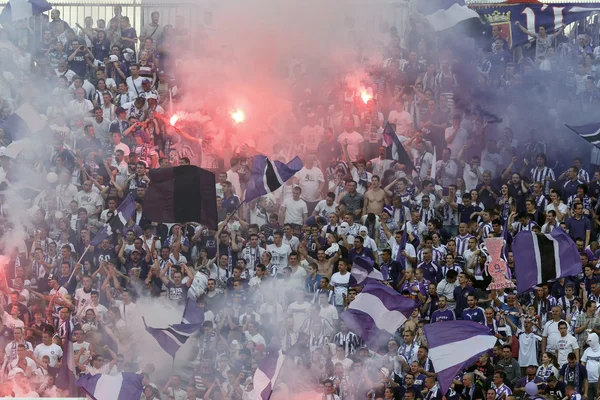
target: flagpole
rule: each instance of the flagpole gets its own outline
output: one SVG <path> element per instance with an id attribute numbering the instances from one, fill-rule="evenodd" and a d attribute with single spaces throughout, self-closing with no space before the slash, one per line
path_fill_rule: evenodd
<path id="1" fill-rule="evenodd" d="M 181 324 L 184 324 L 184 317 L 187 309 L 188 301 L 190 299 L 186 299 L 186 301 L 183 313 L 182 315 Z"/>
<path id="2" fill-rule="evenodd" d="M 78 264 L 80 264 L 84 257 L 87 253 L 91 246 L 91 245 L 88 244 L 86 248 L 79 259 L 77 263 Z M 70 276 L 68 281 L 66 282 L 69 282 L 72 278 L 76 270 L 76 268 L 74 268 Z"/>
<path id="3" fill-rule="evenodd" d="M 244 200 L 240 202 L 240 203 L 231 214 L 225 221 L 224 226 L 226 226 L 234 215 L 235 215 L 242 206 L 244 203 L 245 205 L 246 200 Z"/>

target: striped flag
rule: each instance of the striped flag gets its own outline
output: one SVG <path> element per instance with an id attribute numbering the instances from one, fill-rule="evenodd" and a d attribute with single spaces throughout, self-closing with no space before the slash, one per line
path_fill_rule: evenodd
<path id="1" fill-rule="evenodd" d="M 562 228 L 558 227 L 548 234 L 537 234 L 531 231 L 522 231 L 514 238 L 512 246 L 513 253 L 518 255 L 515 259 L 515 271 L 518 292 L 522 293 L 535 286 L 556 279 L 581 273 L 581 260 L 576 245 L 569 235 Z"/>
<path id="2" fill-rule="evenodd" d="M 496 337 L 491 335 L 488 327 L 473 321 L 463 320 L 446 321 L 442 324 L 437 323 L 424 325 L 424 332 L 429 348 L 429 357 L 433 364 L 442 393 L 446 393 L 450 387 L 454 378 L 459 372 L 477 361 L 480 355 L 493 347 L 497 341 Z"/>
<path id="3" fill-rule="evenodd" d="M 378 282 L 369 282 L 350 304 L 347 310 L 342 313 L 341 317 L 351 330 L 356 333 L 371 347 L 377 347 L 386 342 L 400 327 L 412 313 L 417 306 L 417 302 L 409 297 L 403 296 L 390 287 Z"/>
<path id="4" fill-rule="evenodd" d="M 387 122 L 384 129 L 383 134 L 383 140 L 388 151 L 387 157 L 397 162 L 406 166 L 409 171 L 416 171 L 413 161 L 402 144 L 398 136 L 397 135 L 394 127 L 391 123 Z"/>
<path id="5" fill-rule="evenodd" d="M 378 270 L 374 268 L 374 261 L 368 257 L 357 256 L 354 260 L 351 269 L 351 275 L 349 285 L 351 287 L 362 286 L 371 281 L 383 281 L 384 279 L 382 273 Z"/>
<path id="6" fill-rule="evenodd" d="M 134 197 L 130 194 L 119 206 L 116 211 L 116 214 L 111 217 L 104 225 L 102 229 L 96 234 L 90 244 L 92 246 L 96 246 L 102 242 L 102 241 L 121 229 L 126 226 L 128 220 L 134 215 L 136 208 Z"/>
<path id="7" fill-rule="evenodd" d="M 588 125 L 578 126 L 572 126 L 565 124 L 565 126 L 582 137 L 587 141 L 592 144 L 600 148 L 600 123 L 593 123 Z"/>
<path id="8" fill-rule="evenodd" d="M 279 161 L 272 162 L 265 156 L 261 155 L 257 155 L 253 158 L 251 175 L 248 181 L 244 198 L 245 202 L 249 202 L 259 197 L 275 191 L 302 169 L 303 164 L 299 157 L 296 157 L 286 164 Z"/>
<path id="9" fill-rule="evenodd" d="M 70 319 L 64 323 L 64 333 L 63 338 L 64 342 L 63 349 L 63 355 L 59 371 L 56 377 L 56 385 L 60 390 L 68 391 L 70 396 L 77 396 L 77 391 L 75 371 L 74 352 L 72 339 L 71 324 Z"/>
<path id="10" fill-rule="evenodd" d="M 30 103 L 23 103 L 16 111 L 9 115 L 5 123 L 5 125 L 11 133 L 13 140 L 21 139 L 41 131 L 46 127 L 47 121 L 45 118 L 40 115 Z"/>
<path id="11" fill-rule="evenodd" d="M 204 309 L 199 307 L 195 299 L 187 298 L 182 318 L 182 324 L 203 324 L 204 320 Z"/>
<path id="12" fill-rule="evenodd" d="M 268 350 L 266 355 L 260 363 L 254 375 L 253 382 L 255 397 L 262 400 L 269 400 L 275 387 L 276 382 L 282 368 L 285 358 L 281 349 L 271 348 L 273 349 Z"/>
<path id="13" fill-rule="evenodd" d="M 422 0 L 416 2 L 417 9 L 420 13 L 425 15 L 428 21 L 436 31 L 441 31 L 453 27 L 462 21 L 474 18 L 479 18 L 479 15 L 474 11 L 467 7 L 464 0 Z"/>
<path id="14" fill-rule="evenodd" d="M 139 400 L 143 391 L 143 375 L 129 372 L 124 372 L 116 375 L 98 374 L 95 375 L 87 374 L 77 380 L 77 385 L 94 400 Z"/>
<path id="15" fill-rule="evenodd" d="M 151 334 L 163 350 L 169 354 L 174 359 L 178 350 L 182 347 L 193 334 L 202 328 L 203 323 L 189 324 L 180 324 L 170 325 L 166 328 L 153 328 L 146 325 L 145 319 L 143 319 L 144 324 L 147 332 Z"/>
<path id="16" fill-rule="evenodd" d="M 144 199 L 144 213 L 150 221 L 168 223 L 172 222 L 183 223 L 190 221 L 199 223 L 213 230 L 217 229 L 216 187 L 215 174 L 212 172 L 193 165 L 185 165 L 169 168 L 151 169 L 149 173 L 150 185 Z"/>

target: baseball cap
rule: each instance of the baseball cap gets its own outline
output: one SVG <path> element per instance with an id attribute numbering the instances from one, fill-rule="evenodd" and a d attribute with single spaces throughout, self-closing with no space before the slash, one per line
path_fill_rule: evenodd
<path id="1" fill-rule="evenodd" d="M 132 253 L 132 254 L 136 252 L 141 254 L 139 250 L 137 249 L 133 249 L 131 253 Z"/>
<path id="2" fill-rule="evenodd" d="M 118 57 L 115 55 L 110 55 L 109 58 L 109 62 L 115 62 L 119 61 Z"/>
<path id="3" fill-rule="evenodd" d="M 152 80 L 151 80 L 147 78 L 146 78 L 142 80 L 142 84 L 147 83 L 152 83 Z"/>
<path id="4" fill-rule="evenodd" d="M 387 213 L 389 216 L 393 216 L 393 208 L 390 206 L 385 206 L 382 211 L 383 212 Z"/>
<path id="5" fill-rule="evenodd" d="M 156 100 L 158 99 L 156 95 L 153 93 L 148 93 L 150 94 L 146 94 L 145 98 L 147 99 L 145 100 L 149 100 L 151 99 Z"/>
<path id="6" fill-rule="evenodd" d="M 49 274 L 47 278 L 48 281 L 55 280 L 57 280 L 57 276 L 53 274 Z"/>

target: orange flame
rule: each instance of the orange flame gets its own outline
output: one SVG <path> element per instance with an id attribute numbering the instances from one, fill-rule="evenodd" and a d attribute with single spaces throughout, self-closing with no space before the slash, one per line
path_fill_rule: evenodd
<path id="1" fill-rule="evenodd" d="M 229 114 L 231 117 L 236 124 L 238 124 L 245 121 L 245 115 L 243 111 L 239 109 Z"/>

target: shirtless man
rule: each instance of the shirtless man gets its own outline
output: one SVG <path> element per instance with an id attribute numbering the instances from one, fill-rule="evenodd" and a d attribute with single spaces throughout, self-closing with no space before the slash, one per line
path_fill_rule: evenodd
<path id="1" fill-rule="evenodd" d="M 374 175 L 371 181 L 371 185 L 369 189 L 364 195 L 364 199 L 363 216 L 369 213 L 373 213 L 376 215 L 380 215 L 386 203 L 386 192 L 381 188 L 380 183 L 380 179 L 378 175 Z"/>

